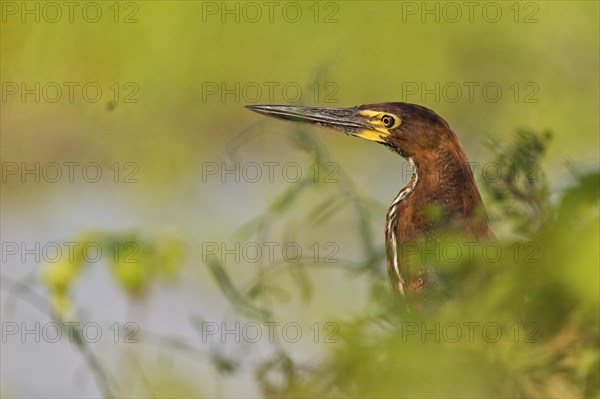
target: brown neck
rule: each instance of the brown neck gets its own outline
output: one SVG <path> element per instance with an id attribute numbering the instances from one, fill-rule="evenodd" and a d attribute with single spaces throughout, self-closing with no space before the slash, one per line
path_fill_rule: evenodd
<path id="1" fill-rule="evenodd" d="M 477 239 L 493 238 L 493 233 L 489 226 L 486 213 L 470 167 L 466 157 L 458 141 L 450 141 L 440 145 L 435 152 L 416 154 L 408 158 L 413 166 L 413 175 L 411 181 L 398 194 L 392 203 L 386 219 L 386 236 L 387 262 L 389 281 L 394 291 L 411 296 L 418 295 L 432 285 L 432 277 L 421 269 L 422 265 L 403 264 L 399 259 L 403 244 L 415 243 L 424 240 L 440 238 L 438 234 L 455 233 Z"/>
<path id="2" fill-rule="evenodd" d="M 416 154 L 413 158 L 415 177 L 417 182 L 412 191 L 406 198 L 402 205 L 404 215 L 409 217 L 403 221 L 399 221 L 400 225 L 406 223 L 407 234 L 404 238 L 409 238 L 421 235 L 426 235 L 433 230 L 458 228 L 464 230 L 465 225 L 470 225 L 478 219 L 487 225 L 487 219 L 481 198 L 465 154 L 458 143 L 447 143 L 439 147 L 436 152 L 424 154 Z"/>
<path id="3" fill-rule="evenodd" d="M 412 290 L 413 276 L 407 271 L 402 272 L 402 268 L 406 269 L 398 259 L 398 246 L 434 237 L 439 230 L 450 230 L 454 229 L 475 237 L 492 237 L 493 234 L 488 225 L 482 201 L 466 157 L 460 144 L 440 148 L 433 154 L 423 154 L 408 158 L 413 166 L 413 175 L 411 180 L 398 194 L 393 200 L 387 215 L 385 228 L 387 255 L 387 264 L 390 282 L 393 288 L 404 295 L 405 289 Z M 404 272 L 408 273 L 405 277 Z"/>

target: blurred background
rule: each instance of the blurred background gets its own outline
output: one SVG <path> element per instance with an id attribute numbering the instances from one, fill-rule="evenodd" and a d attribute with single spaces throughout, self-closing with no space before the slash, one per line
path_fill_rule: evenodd
<path id="1" fill-rule="evenodd" d="M 599 159 L 599 6 L 597 2 L 417 2 L 387 1 L 261 2 L 139 1 L 107 2 L 1 2 L 1 137 L 2 177 L 1 394 L 5 397 L 80 397 L 446 396 L 598 396 L 598 213 L 597 174 Z M 387 205 L 411 176 L 407 162 L 378 144 L 267 119 L 244 109 L 244 105 L 270 103 L 345 107 L 389 101 L 404 101 L 425 105 L 446 119 L 460 138 L 480 184 L 497 236 L 507 244 L 538 242 L 534 266 L 519 258 L 492 280 L 498 297 L 447 308 L 425 320 L 404 315 L 402 320 L 387 320 L 395 312 L 386 285 L 383 229 Z M 463 326 L 466 321 L 497 322 L 505 331 L 502 339 L 452 345 L 443 342 L 405 342 L 407 328 L 442 321 Z M 499 194 L 507 183 L 486 165 L 514 159 L 535 168 L 521 171 L 540 179 L 524 188 L 539 208 L 523 208 Z M 541 330 L 534 344 L 515 337 L 514 332 L 529 333 L 528 327 Z M 516 148 L 528 148 L 525 158 L 518 158 Z"/>

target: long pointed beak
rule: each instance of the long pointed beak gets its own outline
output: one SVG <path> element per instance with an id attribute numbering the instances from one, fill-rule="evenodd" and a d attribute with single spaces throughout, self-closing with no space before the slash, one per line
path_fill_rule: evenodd
<path id="1" fill-rule="evenodd" d="M 350 135 L 365 138 L 373 141 L 384 142 L 370 124 L 366 115 L 362 113 L 357 107 L 349 108 L 306 107 L 300 106 L 266 105 L 250 105 L 245 107 L 260 114 L 280 119 L 319 126 L 335 130 Z"/>

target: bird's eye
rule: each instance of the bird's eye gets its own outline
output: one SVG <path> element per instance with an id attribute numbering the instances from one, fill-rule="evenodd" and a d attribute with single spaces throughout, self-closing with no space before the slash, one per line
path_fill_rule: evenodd
<path id="1" fill-rule="evenodd" d="M 393 116 L 389 115 L 384 115 L 381 120 L 382 120 L 383 125 L 387 128 L 388 128 L 392 127 L 395 123 L 395 120 Z"/>

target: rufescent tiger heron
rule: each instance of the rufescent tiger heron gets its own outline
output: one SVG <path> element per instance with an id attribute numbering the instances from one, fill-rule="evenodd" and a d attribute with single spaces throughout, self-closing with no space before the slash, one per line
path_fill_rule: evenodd
<path id="1" fill-rule="evenodd" d="M 439 278 L 429 265 L 401 261 L 400 251 L 409 244 L 438 239 L 438 231 L 453 231 L 468 240 L 485 241 L 493 236 L 474 177 L 461 143 L 446 121 L 430 109 L 414 104 L 396 102 L 365 105 L 349 108 L 335 108 L 270 105 L 258 105 L 246 106 L 251 110 L 264 115 L 295 122 L 306 123 L 331 129 L 347 134 L 383 144 L 409 161 L 413 170 L 411 180 L 394 198 L 387 213 L 385 231 L 388 276 L 392 290 L 406 297 L 412 303 L 426 301 L 430 292 L 434 290 Z"/>

